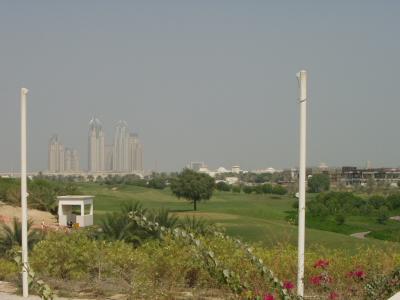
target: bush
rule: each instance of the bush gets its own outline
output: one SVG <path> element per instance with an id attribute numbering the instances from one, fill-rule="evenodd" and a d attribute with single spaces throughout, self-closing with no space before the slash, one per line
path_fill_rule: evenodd
<path id="1" fill-rule="evenodd" d="M 379 208 L 377 218 L 377 222 L 380 224 L 384 224 L 388 221 L 389 217 L 388 212 L 388 208 L 385 206 L 383 206 Z"/>
<path id="2" fill-rule="evenodd" d="M 263 192 L 263 193 L 268 194 L 272 193 L 273 192 L 273 188 L 271 184 L 265 184 L 262 186 Z"/>
<path id="3" fill-rule="evenodd" d="M 313 193 L 317 193 L 325 191 L 328 191 L 330 187 L 330 180 L 329 175 L 325 174 L 315 174 L 308 180 L 308 184 L 309 192 Z"/>
<path id="4" fill-rule="evenodd" d="M 230 191 L 231 189 L 230 185 L 222 181 L 219 181 L 216 185 L 216 189 L 220 191 Z"/>
<path id="5" fill-rule="evenodd" d="M 284 187 L 280 185 L 275 185 L 274 187 L 273 185 L 272 192 L 274 194 L 281 195 L 285 195 L 287 193 L 287 189 Z"/>
<path id="6" fill-rule="evenodd" d="M 236 185 L 232 187 L 232 192 L 236 193 L 240 193 L 241 191 L 241 187 L 237 185 Z"/>
<path id="7" fill-rule="evenodd" d="M 19 276 L 21 270 L 20 270 L 15 262 L 11 261 L 8 260 L 4 258 L 0 258 L 0 281 L 16 281 Z"/>
<path id="8" fill-rule="evenodd" d="M 377 195 L 373 195 L 368 199 L 368 203 L 374 207 L 376 209 L 378 209 L 386 204 L 385 198 L 383 196 Z"/>
<path id="9" fill-rule="evenodd" d="M 341 212 L 339 213 L 335 216 L 335 221 L 337 225 L 341 225 L 345 223 L 345 217 L 344 213 Z"/>
<path id="10" fill-rule="evenodd" d="M 247 186 L 247 185 L 243 187 L 243 192 L 247 194 L 251 194 L 253 191 L 253 187 L 249 186 Z"/>

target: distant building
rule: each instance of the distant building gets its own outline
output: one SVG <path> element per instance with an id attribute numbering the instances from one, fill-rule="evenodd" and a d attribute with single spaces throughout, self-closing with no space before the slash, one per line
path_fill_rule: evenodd
<path id="1" fill-rule="evenodd" d="M 105 145 L 105 171 L 112 171 L 113 169 L 113 156 L 114 146 L 112 145 Z"/>
<path id="2" fill-rule="evenodd" d="M 231 172 L 235 174 L 239 174 L 241 171 L 240 166 L 238 165 L 234 165 L 236 166 L 232 166 L 231 171 Z"/>
<path id="3" fill-rule="evenodd" d="M 65 148 L 64 157 L 65 157 L 64 162 L 64 171 L 67 172 L 79 172 L 80 170 L 80 164 L 78 151 L 74 149 L 69 148 Z"/>
<path id="4" fill-rule="evenodd" d="M 97 118 L 93 117 L 89 123 L 88 149 L 88 172 L 103 172 L 105 169 L 105 147 L 104 138 L 105 140 L 104 134 L 101 123 Z"/>
<path id="5" fill-rule="evenodd" d="M 54 134 L 50 139 L 48 147 L 48 168 L 49 172 L 56 173 L 60 173 L 64 172 L 64 163 L 65 165 L 64 156 L 64 147 L 59 140 L 58 135 Z"/>
<path id="6" fill-rule="evenodd" d="M 200 171 L 201 168 L 205 167 L 205 166 L 204 162 L 191 162 L 190 165 L 190 169 L 191 169 L 197 172 Z"/>
<path id="7" fill-rule="evenodd" d="M 113 163 L 113 172 L 129 172 L 128 151 L 128 146 L 129 132 L 128 127 L 126 122 L 120 120 L 117 124 L 115 130 L 114 140 Z"/>
<path id="8" fill-rule="evenodd" d="M 138 135 L 136 134 L 130 134 L 128 140 L 128 166 L 129 172 L 133 173 L 134 172 L 142 172 L 143 170 L 143 151 L 141 143 L 139 142 Z"/>

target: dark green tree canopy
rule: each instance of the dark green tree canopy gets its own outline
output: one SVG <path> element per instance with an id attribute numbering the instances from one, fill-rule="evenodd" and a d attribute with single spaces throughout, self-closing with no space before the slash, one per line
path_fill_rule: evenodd
<path id="1" fill-rule="evenodd" d="M 328 191 L 330 187 L 330 180 L 329 175 L 325 174 L 315 174 L 308 180 L 308 184 L 309 192 L 316 193 L 322 192 L 324 191 Z"/>
<path id="2" fill-rule="evenodd" d="M 185 169 L 172 180 L 170 187 L 172 192 L 179 198 L 183 198 L 194 203 L 194 210 L 198 209 L 196 208 L 197 201 L 206 200 L 210 199 L 212 195 L 215 184 L 214 179 L 208 175 L 203 173 L 199 173 L 189 169 Z"/>

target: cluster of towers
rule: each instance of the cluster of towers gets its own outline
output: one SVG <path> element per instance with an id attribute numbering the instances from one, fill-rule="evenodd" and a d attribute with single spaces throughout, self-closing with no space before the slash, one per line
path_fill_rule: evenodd
<path id="1" fill-rule="evenodd" d="M 80 171 L 80 164 L 78 151 L 74 149 L 70 148 L 66 148 L 60 141 L 57 135 L 53 135 L 49 141 L 48 152 L 48 168 L 49 172 L 54 173 L 71 173 Z"/>
<path id="2" fill-rule="evenodd" d="M 136 134 L 129 132 L 128 126 L 125 121 L 119 121 L 116 126 L 113 144 L 105 144 L 105 136 L 100 119 L 93 117 L 89 123 L 88 146 L 88 173 L 105 173 L 109 172 L 116 173 L 143 173 L 143 148 Z M 52 173 L 75 173 L 80 172 L 79 159 L 78 153 L 75 149 L 67 148 L 61 143 L 57 135 L 53 135 L 49 141 L 48 152 L 48 171 Z"/>
<path id="3" fill-rule="evenodd" d="M 113 144 L 105 144 L 105 138 L 101 122 L 96 118 L 91 118 L 89 125 L 89 135 L 88 139 L 89 144 L 88 153 L 88 171 L 92 173 L 100 172 L 141 173 L 143 170 L 142 158 L 143 154 L 143 149 L 137 134 L 130 133 L 126 121 L 119 121 L 116 126 Z"/>

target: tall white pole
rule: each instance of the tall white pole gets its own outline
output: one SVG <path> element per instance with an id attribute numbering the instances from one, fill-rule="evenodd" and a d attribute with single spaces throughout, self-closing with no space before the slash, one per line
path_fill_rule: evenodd
<path id="1" fill-rule="evenodd" d="M 305 208 L 306 178 L 306 115 L 307 93 L 307 71 L 302 70 L 296 74 L 298 80 L 299 88 L 300 116 L 300 151 L 299 174 L 299 205 L 298 228 L 298 263 L 297 286 L 297 292 L 299 296 L 304 297 L 304 263 L 305 241 Z"/>
<path id="2" fill-rule="evenodd" d="M 29 266 L 28 265 L 28 253 L 27 230 L 27 195 L 28 197 L 27 188 L 27 144 L 26 111 L 26 99 L 28 91 L 26 88 L 22 88 L 21 91 L 21 196 L 22 226 L 22 261 L 23 265 L 22 274 L 22 279 L 23 297 L 28 298 L 28 274 L 27 270 Z"/>

